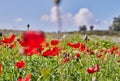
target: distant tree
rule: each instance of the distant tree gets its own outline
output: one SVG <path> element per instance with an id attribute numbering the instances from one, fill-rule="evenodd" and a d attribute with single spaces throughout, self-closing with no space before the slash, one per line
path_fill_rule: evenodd
<path id="1" fill-rule="evenodd" d="M 120 31 L 120 15 L 119 17 L 115 17 L 113 21 L 113 23 L 111 27 L 112 30 L 116 31 Z"/>
<path id="2" fill-rule="evenodd" d="M 112 27 L 110 25 L 109 30 L 112 31 Z"/>
<path id="3" fill-rule="evenodd" d="M 87 31 L 87 29 L 86 25 L 82 25 L 84 26 L 80 26 L 79 29 L 81 31 Z"/>
<path id="4" fill-rule="evenodd" d="M 94 27 L 92 24 L 90 27 L 91 32 L 92 30 L 93 32 Z"/>

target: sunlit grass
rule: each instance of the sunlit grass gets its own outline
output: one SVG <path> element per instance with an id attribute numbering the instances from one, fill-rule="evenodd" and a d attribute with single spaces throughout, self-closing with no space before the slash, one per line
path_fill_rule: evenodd
<path id="1" fill-rule="evenodd" d="M 44 57 L 40 54 L 36 54 L 31 56 L 21 55 L 20 56 L 19 52 L 21 48 L 18 42 L 16 47 L 12 49 L 8 47 L 4 47 L 2 44 L 0 47 L 0 64 L 2 64 L 3 68 L 2 72 L 0 75 L 0 81 L 17 81 L 19 77 L 24 77 L 31 73 L 32 74 L 31 81 L 91 81 L 93 77 L 95 77 L 100 81 L 119 81 L 120 75 L 119 77 L 120 71 L 119 66 L 120 68 L 120 63 L 116 61 L 120 60 L 120 56 L 118 56 L 116 55 L 116 51 L 112 54 L 109 52 L 100 52 L 99 50 L 103 49 L 107 50 L 112 48 L 112 46 L 116 46 L 119 48 L 119 45 L 115 44 L 115 43 L 103 40 L 95 39 L 90 39 L 90 41 L 83 41 L 83 37 L 82 37 L 79 35 L 73 35 L 75 36 L 70 36 L 65 38 L 60 41 L 59 47 L 63 48 L 60 52 L 58 56 L 50 57 Z M 94 53 L 92 54 L 86 51 L 87 52 L 83 52 L 78 49 L 74 49 L 71 47 L 67 46 L 68 41 L 69 42 L 74 43 L 82 43 L 86 45 L 88 49 L 92 49 Z M 89 74 L 86 70 L 88 69 L 86 68 L 92 67 L 97 64 L 99 64 L 100 68 L 99 71 L 94 73 L 95 74 Z M 26 64 L 25 68 L 21 69 L 16 68 L 15 63 L 18 61 L 20 61 L 23 60 L 27 63 Z M 62 62 L 65 57 L 66 52 L 69 55 L 70 59 L 68 62 L 64 63 Z M 75 58 L 75 55 L 77 51 L 78 52 L 80 53 L 80 59 L 79 57 L 77 61 Z M 98 54 L 102 54 L 102 56 L 101 58 L 97 58 L 96 55 Z M 46 39 L 49 41 L 50 43 L 50 39 Z M 119 49 L 117 50 L 119 51 Z"/>

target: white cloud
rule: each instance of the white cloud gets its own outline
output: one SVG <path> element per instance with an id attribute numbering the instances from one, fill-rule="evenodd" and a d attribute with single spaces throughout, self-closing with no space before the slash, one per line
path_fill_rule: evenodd
<path id="1" fill-rule="evenodd" d="M 82 8 L 78 11 L 79 12 L 74 15 L 70 13 L 62 14 L 61 13 L 62 17 L 61 16 L 63 25 L 65 25 L 70 26 L 68 25 L 76 26 L 87 25 L 89 28 L 90 25 L 94 25 L 94 27 L 98 28 L 99 20 L 98 20 L 94 17 L 93 13 L 86 8 Z M 51 8 L 51 11 L 49 15 L 45 15 L 41 16 L 41 21 L 47 21 L 52 22 L 52 23 L 57 21 L 57 15 L 56 11 L 60 11 L 60 13 L 62 9 L 58 7 L 54 6 Z"/>
<path id="2" fill-rule="evenodd" d="M 78 13 L 74 16 L 75 21 L 75 25 L 79 26 L 82 25 L 88 25 L 86 26 L 94 25 L 98 24 L 98 20 L 94 18 L 94 17 L 93 13 L 88 10 L 87 8 L 81 8 Z"/>
<path id="3" fill-rule="evenodd" d="M 68 13 L 62 16 L 62 18 L 63 24 L 70 25 L 74 25 L 74 16 L 70 13 Z"/>
<path id="4" fill-rule="evenodd" d="M 71 13 L 67 13 L 66 16 L 68 17 L 72 17 L 72 14 Z"/>
<path id="5" fill-rule="evenodd" d="M 24 20 L 20 17 L 16 19 L 16 23 L 17 21 L 18 23 L 23 21 Z"/>
<path id="6" fill-rule="evenodd" d="M 57 12 L 58 7 L 54 6 L 55 7 L 52 7 L 50 16 L 50 20 L 53 22 L 55 22 L 57 19 L 57 15 L 56 10 Z"/>
<path id="7" fill-rule="evenodd" d="M 59 14 L 60 12 L 61 14 L 61 8 L 56 6 L 53 6 L 50 11 L 50 13 L 51 14 L 47 15 L 48 14 L 41 16 L 40 20 L 41 18 L 41 21 L 45 21 L 56 22 L 57 20 L 57 10 Z"/>
<path id="8" fill-rule="evenodd" d="M 47 15 L 43 15 L 42 17 L 41 15 L 41 20 L 44 21 L 49 21 L 49 16 Z"/>

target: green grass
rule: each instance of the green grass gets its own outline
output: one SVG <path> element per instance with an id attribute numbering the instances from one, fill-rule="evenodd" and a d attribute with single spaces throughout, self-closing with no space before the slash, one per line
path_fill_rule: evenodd
<path id="1" fill-rule="evenodd" d="M 96 77 L 99 81 L 119 81 L 120 77 L 120 63 L 116 61 L 120 60 L 120 56 L 116 56 L 116 52 L 112 54 L 108 53 L 110 52 L 105 53 L 103 52 L 99 52 L 99 50 L 104 49 L 109 49 L 113 47 L 111 46 L 115 46 L 119 47 L 120 46 L 115 43 L 103 40 L 99 40 L 98 38 L 94 38 L 87 42 L 83 41 L 82 40 L 82 36 L 80 35 L 73 35 L 68 37 L 67 37 L 60 42 L 59 46 L 63 48 L 65 48 L 65 50 L 62 50 L 58 56 L 52 57 L 44 57 L 40 55 L 27 56 L 23 55 L 19 55 L 19 51 L 21 47 L 20 47 L 18 43 L 17 42 L 17 46 L 13 49 L 11 49 L 7 47 L 5 48 L 2 44 L 0 47 L 0 64 L 4 65 L 3 66 L 3 70 L 0 76 L 0 81 L 17 81 L 18 77 L 20 76 L 24 78 L 26 76 L 30 73 L 32 74 L 31 81 L 92 81 L 92 77 Z M 66 45 L 68 42 L 77 43 L 77 42 L 84 43 L 87 47 L 88 48 L 93 50 L 95 52 L 92 54 L 87 53 L 89 52 L 82 52 L 78 50 L 80 49 L 73 49 L 70 47 L 69 47 Z M 95 72 L 94 74 L 89 74 L 86 70 L 87 68 L 92 67 L 97 64 L 99 64 L 100 68 L 99 72 Z M 16 68 L 15 63 L 18 61 L 20 61 L 23 60 L 27 63 L 25 68 L 21 69 Z M 64 53 L 66 53 L 70 54 L 71 60 L 66 63 L 63 64 L 62 61 L 64 58 Z M 77 51 L 79 52 L 81 56 L 77 62 L 75 58 L 74 57 L 76 53 L 74 52 Z M 101 54 L 104 56 L 100 58 L 98 58 L 96 56 L 97 54 Z M 106 58 L 107 60 L 104 59 Z"/>

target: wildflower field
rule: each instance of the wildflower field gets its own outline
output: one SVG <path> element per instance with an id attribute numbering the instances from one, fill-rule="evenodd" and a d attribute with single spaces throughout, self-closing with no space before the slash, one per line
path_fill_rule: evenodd
<path id="1" fill-rule="evenodd" d="M 82 39 L 84 38 L 81 35 L 77 34 L 72 35 L 61 38 L 60 39 L 47 37 L 44 32 L 32 31 L 27 31 L 29 32 L 25 32 L 21 35 L 17 35 L 11 34 L 3 36 L 0 39 L 0 81 L 98 81 L 120 81 L 120 45 L 109 40 L 101 40 L 97 38 Z"/>

